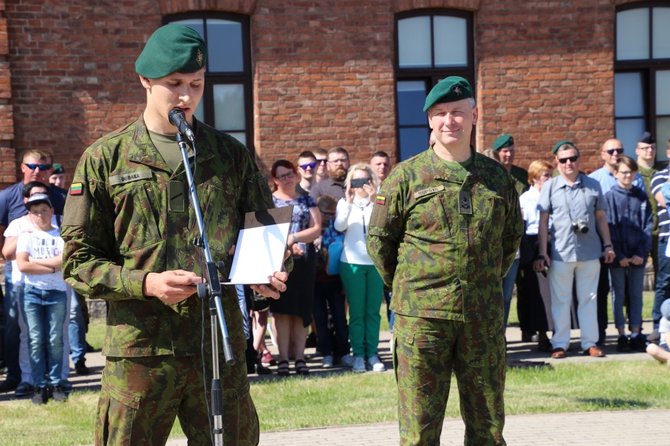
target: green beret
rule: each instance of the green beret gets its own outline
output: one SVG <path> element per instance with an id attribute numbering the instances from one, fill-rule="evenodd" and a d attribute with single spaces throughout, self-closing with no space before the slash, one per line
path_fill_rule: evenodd
<path id="1" fill-rule="evenodd" d="M 441 103 L 452 102 L 473 97 L 472 87 L 466 79 L 458 76 L 450 76 L 438 82 L 430 91 L 426 98 L 423 110 L 425 112 L 437 103 Z"/>
<path id="2" fill-rule="evenodd" d="M 565 145 L 571 146 L 576 149 L 577 149 L 573 142 L 572 142 L 568 140 L 563 140 L 558 142 L 557 142 L 552 149 L 552 154 L 556 154 L 561 147 Z"/>
<path id="3" fill-rule="evenodd" d="M 512 136 L 513 135 L 506 134 L 502 134 L 495 140 L 492 146 L 492 150 L 496 152 L 504 148 L 509 147 L 514 145 L 514 140 Z"/>
<path id="4" fill-rule="evenodd" d="M 64 173 L 64 169 L 61 163 L 54 163 L 52 167 L 53 167 L 52 175 L 53 174 L 62 174 Z"/>
<path id="5" fill-rule="evenodd" d="M 205 67 L 207 51 L 204 41 L 194 29 L 178 24 L 167 24 L 157 29 L 148 39 L 143 50 L 135 62 L 135 69 L 138 74 L 147 78 L 154 79 L 161 78 L 175 72 L 188 73 L 193 73 Z"/>

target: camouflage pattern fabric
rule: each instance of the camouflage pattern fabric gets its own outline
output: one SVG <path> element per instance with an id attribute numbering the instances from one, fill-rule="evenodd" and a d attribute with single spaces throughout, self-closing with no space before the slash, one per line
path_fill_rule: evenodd
<path id="1" fill-rule="evenodd" d="M 530 187 L 528 180 L 528 172 L 524 169 L 513 164 L 510 171 L 510 175 L 514 182 L 514 186 L 516 191 L 519 196 L 524 192 Z"/>
<path id="2" fill-rule="evenodd" d="M 511 179 L 502 166 L 492 159 L 473 152 L 472 164 L 467 169 L 455 163 L 445 163 L 431 149 L 397 165 L 382 185 L 373 209 L 367 242 L 368 252 L 384 281 L 393 290 L 392 311 L 410 316 L 470 321 L 502 319 L 503 306 L 501 281 L 512 263 L 523 231 L 523 226 L 516 192 Z"/>
<path id="3" fill-rule="evenodd" d="M 396 375 L 398 386 L 401 445 L 439 444 L 439 436 L 447 400 L 451 370 L 457 375 L 462 402 L 462 413 L 467 426 L 466 445 L 504 444 L 502 429 L 504 422 L 503 402 L 505 355 L 503 323 L 504 310 L 501 283 L 514 258 L 524 228 L 513 180 L 498 162 L 474 152 L 467 166 L 445 162 L 430 149 L 397 165 L 384 182 L 375 200 L 367 242 L 368 252 L 385 282 L 393 290 L 392 309 L 397 313 L 394 331 L 396 338 Z"/>
<path id="4" fill-rule="evenodd" d="M 400 446 L 419 445 L 439 445 L 444 415 L 450 389 L 452 371 L 457 378 L 461 415 L 466 427 L 464 444 L 473 446 L 506 445 L 502 435 L 504 423 L 504 403 L 502 398 L 505 381 L 505 341 L 500 324 L 481 321 L 466 323 L 456 321 L 411 317 L 396 315 L 394 330 L 394 361 L 399 395 L 398 412 L 400 431 Z"/>
<path id="5" fill-rule="evenodd" d="M 158 358 L 157 373 L 162 369 L 161 362 L 175 356 L 196 364 L 201 362 L 201 338 L 205 343 L 205 361 L 210 362 L 209 316 L 202 319 L 203 303 L 194 296 L 175 305 L 166 305 L 158 299 L 143 297 L 142 288 L 146 273 L 180 269 L 201 272 L 201 265 L 191 240 L 199 235 L 195 214 L 189 203 L 186 175 L 182 164 L 172 173 L 152 143 L 142 118 L 100 139 L 84 152 L 75 171 L 64 214 L 62 236 L 65 241 L 63 271 L 66 281 L 80 293 L 91 298 L 102 298 L 108 301 L 107 327 L 103 350 L 109 362 L 117 358 Z M 235 139 L 196 121 L 197 163 L 193 168 L 213 259 L 223 261 L 227 269 L 220 275 L 227 278 L 235 241 L 245 212 L 273 207 L 269 188 L 246 148 Z M 232 366 L 221 364 L 221 380 L 225 391 L 224 410 L 240 413 L 239 417 L 224 418 L 225 432 L 241 432 L 248 437 L 228 444 L 257 444 L 257 415 L 251 404 L 246 404 L 249 388 L 244 357 L 245 343 L 236 293 L 233 287 L 223 287 L 222 301 L 237 362 Z M 135 388 L 134 376 L 114 378 L 115 398 L 121 395 L 124 388 Z M 148 414 L 145 419 L 173 419 L 177 412 Z M 206 393 L 201 389 L 198 394 L 201 402 L 198 416 L 206 416 Z M 169 400 L 173 396 L 163 396 L 163 387 L 158 394 L 149 392 L 147 397 Z M 109 372 L 103 378 L 103 388 L 111 389 Z M 110 417 L 104 430 L 123 421 Z M 175 392 L 174 398 L 184 398 L 183 392 Z M 180 413 L 180 419 L 186 433 L 190 430 L 184 423 Z"/>

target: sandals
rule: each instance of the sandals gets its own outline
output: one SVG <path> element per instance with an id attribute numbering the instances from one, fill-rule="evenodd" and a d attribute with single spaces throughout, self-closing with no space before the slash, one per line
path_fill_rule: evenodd
<path id="1" fill-rule="evenodd" d="M 306 363 L 303 359 L 298 359 L 297 361 L 296 359 L 294 366 L 296 374 L 301 375 L 308 375 L 309 373 L 309 369 Z"/>
<path id="2" fill-rule="evenodd" d="M 285 377 L 285 376 L 289 376 L 289 362 L 286 360 L 279 360 L 277 364 L 277 375 Z"/>

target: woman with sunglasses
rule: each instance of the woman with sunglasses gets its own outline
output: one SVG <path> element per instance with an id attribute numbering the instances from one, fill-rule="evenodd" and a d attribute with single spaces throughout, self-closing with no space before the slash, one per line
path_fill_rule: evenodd
<path id="1" fill-rule="evenodd" d="M 338 201 L 334 226 L 337 231 L 345 232 L 342 252 L 340 258 L 340 275 L 344 287 L 349 308 L 349 336 L 353 353 L 352 368 L 353 372 L 366 372 L 366 364 L 372 371 L 379 372 L 385 371 L 385 367 L 379 358 L 378 353 L 380 322 L 380 309 L 383 296 L 383 282 L 367 252 L 366 243 L 367 235 L 373 204 L 370 198 L 375 192 L 377 187 L 376 176 L 367 163 L 357 163 L 349 169 L 345 182 L 345 197 Z"/>
<path id="2" fill-rule="evenodd" d="M 307 375 L 309 370 L 304 359 L 304 353 L 307 329 L 312 320 L 312 309 L 315 274 L 315 251 L 312 242 L 321 234 L 321 217 L 315 202 L 309 195 L 303 195 L 296 192 L 297 172 L 295 167 L 289 160 L 281 159 L 272 164 L 271 174 L 274 185 L 273 200 L 276 207 L 293 206 L 292 220 L 287 243 L 293 255 L 293 269 L 286 283 L 287 289 L 278 300 L 272 300 L 270 307 L 275 323 L 277 340 L 280 358 L 277 365 L 277 373 L 281 376 L 289 376 L 289 357 L 295 358 L 294 369 L 297 374 Z"/>

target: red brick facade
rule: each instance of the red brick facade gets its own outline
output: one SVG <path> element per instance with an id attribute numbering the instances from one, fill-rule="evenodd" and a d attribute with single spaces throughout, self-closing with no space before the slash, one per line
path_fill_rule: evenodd
<path id="1" fill-rule="evenodd" d="M 613 134 L 613 64 L 615 4 L 624 2 L 612 0 L 573 1 L 453 0 L 254 0 L 176 0 L 119 2 L 0 0 L 0 188 L 15 180 L 18 151 L 35 148 L 50 149 L 71 173 L 82 150 L 95 139 L 139 115 L 145 98 L 132 66 L 148 35 L 159 25 L 164 15 L 189 11 L 223 11 L 251 16 L 255 147 L 265 164 L 281 157 L 295 158 L 298 152 L 309 148 L 344 146 L 356 160 L 366 160 L 375 149 L 395 154 L 396 144 L 394 89 L 394 14 L 419 8 L 455 8 L 474 12 L 475 69 L 480 117 L 475 141 L 479 150 L 489 146 L 500 132 L 513 133 L 517 142 L 519 164 L 526 165 L 533 159 L 546 158 L 553 142 L 566 138 L 574 140 L 584 153 L 583 168 L 592 169 L 601 163 L 596 156 L 598 145 Z"/>

